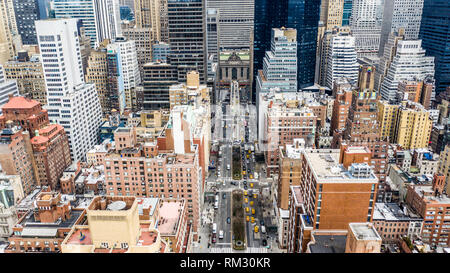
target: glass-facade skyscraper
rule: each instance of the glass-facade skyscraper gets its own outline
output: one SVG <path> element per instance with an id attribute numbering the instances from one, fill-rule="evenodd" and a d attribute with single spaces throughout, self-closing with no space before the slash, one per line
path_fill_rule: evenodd
<path id="1" fill-rule="evenodd" d="M 422 46 L 426 51 L 426 56 L 435 56 L 435 69 L 436 93 L 444 92 L 447 86 L 450 86 L 450 0 L 425 0 L 423 9 L 420 33 L 420 39 L 422 39 Z"/>
<path id="2" fill-rule="evenodd" d="M 26 45 L 37 44 L 36 31 L 34 22 L 40 18 L 40 12 L 38 0 L 13 0 L 13 3 L 15 12 L 17 28 L 20 35 L 22 39 L 22 43 Z"/>
<path id="3" fill-rule="evenodd" d="M 353 0 L 344 0 L 343 13 L 342 26 L 346 26 L 350 24 L 350 19 L 352 12 L 352 4 Z"/>
<path id="4" fill-rule="evenodd" d="M 270 0 L 255 0 L 255 14 L 254 43 L 254 75 L 256 80 L 257 71 L 262 68 L 264 53 L 270 49 L 271 33 L 271 29 L 283 27 L 293 28 L 297 30 L 297 40 L 298 72 L 297 76 L 298 82 L 298 87 L 300 88 L 314 84 L 316 53 L 320 4 L 320 1 L 314 0 L 280 0 L 276 1 Z M 252 96 L 255 100 L 257 96 Z"/>

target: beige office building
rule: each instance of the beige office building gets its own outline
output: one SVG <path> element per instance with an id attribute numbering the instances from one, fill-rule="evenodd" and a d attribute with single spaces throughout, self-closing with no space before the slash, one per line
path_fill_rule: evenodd
<path id="1" fill-rule="evenodd" d="M 5 75 L 7 79 L 16 80 L 20 96 L 21 95 L 30 98 L 37 101 L 43 105 L 47 105 L 47 96 L 44 76 L 42 64 L 39 55 L 35 55 L 29 60 L 23 61 L 19 60 L 9 61 L 4 64 Z"/>

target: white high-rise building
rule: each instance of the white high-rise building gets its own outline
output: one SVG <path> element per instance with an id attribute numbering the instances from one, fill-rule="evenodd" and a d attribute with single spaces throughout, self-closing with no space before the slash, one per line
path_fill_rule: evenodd
<path id="1" fill-rule="evenodd" d="M 126 106 L 131 109 L 136 102 L 136 87 L 141 84 L 141 80 L 137 56 L 135 41 L 126 39 L 122 37 L 118 37 L 114 42 L 114 44 L 118 45 L 120 49 L 121 62 L 122 68 L 124 85 L 125 97 Z"/>
<path id="2" fill-rule="evenodd" d="M 0 63 L 0 114 L 2 114 L 2 112 L 1 107 L 9 101 L 9 96 L 10 94 L 15 96 L 19 95 L 17 83 L 15 80 L 7 80 L 4 71 L 3 67 Z"/>
<path id="3" fill-rule="evenodd" d="M 274 28 L 272 31 L 271 50 L 266 52 L 263 62 L 263 69 L 258 71 L 256 87 L 257 95 L 262 92 L 267 92 L 272 88 L 279 88 L 283 92 L 297 92 L 297 48 L 296 29 L 288 28 Z"/>
<path id="4" fill-rule="evenodd" d="M 73 161 L 84 159 L 87 151 L 97 144 L 98 134 L 102 116 L 100 103 L 94 83 L 88 84 L 84 82 L 79 38 L 77 28 L 77 19 L 53 19 L 51 20 L 43 20 L 35 22 L 41 56 L 41 60 L 44 70 L 44 75 L 47 92 L 47 108 L 50 121 L 55 122 L 63 126 L 67 135 L 68 135 L 71 155 Z"/>
<path id="5" fill-rule="evenodd" d="M 419 81 L 423 80 L 428 76 L 434 77 L 434 57 L 430 56 L 425 56 L 425 51 L 421 46 L 421 40 L 399 40 L 397 46 L 397 52 L 385 76 L 381 85 L 381 97 L 385 100 L 396 101 L 399 81 L 412 81 L 414 80 Z"/>
<path id="6" fill-rule="evenodd" d="M 328 50 L 327 69 L 326 86 L 333 90 L 334 81 L 340 78 L 345 78 L 351 83 L 356 83 L 358 76 L 358 72 L 359 66 L 357 60 L 357 54 L 355 48 L 355 37 L 351 36 L 351 34 L 347 32 L 339 32 L 331 38 L 330 45 Z"/>
<path id="7" fill-rule="evenodd" d="M 380 57 L 383 53 L 385 44 L 387 41 L 390 33 L 395 32 L 402 28 L 405 30 L 405 39 L 413 40 L 418 39 L 419 35 L 424 0 L 385 0 L 383 15 L 381 35 L 379 51 Z"/>
<path id="8" fill-rule="evenodd" d="M 219 35 L 219 48 L 222 49 L 250 48 L 250 44 L 252 40 L 251 36 L 253 32 L 254 20 L 254 10 L 255 0 L 206 0 L 206 5 L 207 9 L 214 9 L 218 12 L 219 18 L 218 26 L 220 30 Z"/>
<path id="9" fill-rule="evenodd" d="M 100 43 L 105 39 L 113 40 L 117 37 L 122 36 L 120 13 L 119 0 L 94 0 L 94 9 L 96 17 L 95 22 L 96 22 L 97 36 L 97 42 Z"/>
<path id="10" fill-rule="evenodd" d="M 379 48 L 381 33 L 381 29 L 383 14 L 384 0 L 353 0 L 350 23 L 352 34 L 355 38 L 355 47 L 359 58 L 364 56 L 377 55 Z"/>

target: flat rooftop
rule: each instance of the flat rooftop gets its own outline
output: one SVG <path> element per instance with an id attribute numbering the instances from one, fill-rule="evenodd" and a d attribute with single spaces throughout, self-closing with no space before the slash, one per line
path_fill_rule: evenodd
<path id="1" fill-rule="evenodd" d="M 160 218 L 158 220 L 158 228 L 159 232 L 163 235 L 167 235 L 176 234 L 179 222 L 182 216 L 183 211 L 182 210 L 184 202 L 179 201 L 173 202 L 169 202 L 165 201 L 167 202 L 162 202 L 159 211 Z"/>
<path id="2" fill-rule="evenodd" d="M 143 215 L 143 210 L 146 209 L 150 209 L 149 215 L 151 216 L 153 215 L 158 203 L 159 199 L 160 198 L 137 198 L 138 206 L 138 211 L 139 215 Z"/>
<path id="3" fill-rule="evenodd" d="M 406 207 L 402 210 L 398 204 L 394 203 L 375 203 L 375 208 L 373 216 L 373 220 L 375 221 L 379 220 L 392 221 L 403 221 L 420 220 L 423 218 L 421 218 L 417 215 L 413 213 L 407 208 Z"/>
<path id="4" fill-rule="evenodd" d="M 431 185 L 416 185 L 415 184 L 414 189 L 419 196 L 423 196 L 423 194 L 427 195 L 429 195 L 424 198 L 432 203 L 446 204 L 450 204 L 450 197 L 446 196 L 448 195 L 443 194 L 440 196 L 434 196 L 432 195 L 434 192 Z"/>
<path id="5" fill-rule="evenodd" d="M 349 225 L 351 230 L 355 236 L 358 240 L 377 240 L 381 241 L 382 240 L 380 236 L 378 234 L 372 224 L 366 223 L 350 223 Z"/>
<path id="6" fill-rule="evenodd" d="M 347 235 L 319 235 L 315 234 L 314 236 L 315 242 L 314 244 L 310 244 L 309 247 L 311 253 L 345 253 L 345 251 Z"/>
<path id="7" fill-rule="evenodd" d="M 295 202 L 296 200 L 296 205 L 298 205 L 304 203 L 301 193 L 300 188 L 299 186 L 293 186 L 292 188 L 291 186 L 292 193 L 294 197 Z"/>
<path id="8" fill-rule="evenodd" d="M 58 220 L 57 222 L 53 223 L 43 223 L 35 220 L 34 214 L 32 210 L 31 209 L 23 219 L 23 220 L 16 225 L 21 225 L 24 229 L 24 230 L 28 228 L 56 228 L 54 229 L 63 228 L 69 228 L 73 226 L 82 213 L 84 211 L 80 210 L 72 210 L 70 216 L 70 218 L 64 221 Z"/>
<path id="9" fill-rule="evenodd" d="M 336 149 L 316 149 L 312 150 L 305 150 L 304 153 L 306 160 L 309 164 L 316 178 L 317 182 L 336 183 L 348 182 L 355 183 L 373 183 L 378 181 L 378 180 L 371 169 L 366 176 L 357 176 L 356 173 L 352 173 L 344 168 L 339 162 L 340 150 Z M 363 168 L 365 164 L 358 164 L 354 166 Z"/>

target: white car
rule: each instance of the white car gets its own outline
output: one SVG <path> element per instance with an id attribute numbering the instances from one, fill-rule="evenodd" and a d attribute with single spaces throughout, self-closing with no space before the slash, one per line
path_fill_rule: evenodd
<path id="1" fill-rule="evenodd" d="M 224 234 L 223 230 L 220 230 L 219 233 L 219 239 L 223 239 L 224 238 Z"/>

